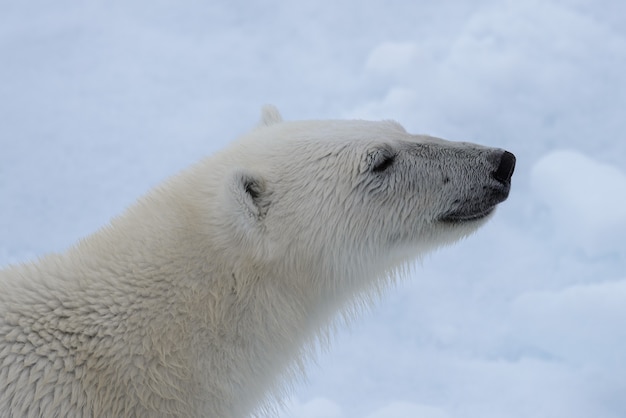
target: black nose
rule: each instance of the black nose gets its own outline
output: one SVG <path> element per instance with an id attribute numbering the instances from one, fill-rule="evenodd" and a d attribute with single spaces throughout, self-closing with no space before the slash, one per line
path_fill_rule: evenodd
<path id="1" fill-rule="evenodd" d="M 493 178 L 497 180 L 502 183 L 506 183 L 510 182 L 512 175 L 514 171 L 516 159 L 514 155 L 508 151 L 504 151 L 502 155 L 497 169 L 492 174 Z"/>

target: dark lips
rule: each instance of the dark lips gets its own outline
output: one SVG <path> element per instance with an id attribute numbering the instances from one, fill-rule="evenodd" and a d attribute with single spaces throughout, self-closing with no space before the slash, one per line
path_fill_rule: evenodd
<path id="1" fill-rule="evenodd" d="M 456 223 L 473 221 L 481 219 L 487 216 L 492 213 L 496 206 L 494 205 L 484 210 L 479 212 L 455 212 L 448 214 L 441 218 L 441 221 L 447 223 Z"/>

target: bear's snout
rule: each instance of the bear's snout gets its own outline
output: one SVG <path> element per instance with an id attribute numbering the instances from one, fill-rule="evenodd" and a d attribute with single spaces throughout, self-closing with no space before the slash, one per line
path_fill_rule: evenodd
<path id="1" fill-rule="evenodd" d="M 461 197 L 456 197 L 450 211 L 444 214 L 440 219 L 445 222 L 452 222 L 456 223 L 481 219 L 492 213 L 496 205 L 507 199 L 511 185 L 511 179 L 515 168 L 516 158 L 511 152 L 500 150 L 490 150 L 486 155 L 487 160 L 491 166 L 491 172 L 487 171 L 482 171 L 483 175 L 464 179 L 471 183 L 465 191 L 461 191 Z"/>
<path id="2" fill-rule="evenodd" d="M 515 167 L 516 160 L 515 155 L 507 151 L 504 151 L 500 158 L 499 164 L 496 170 L 492 173 L 492 177 L 498 181 L 504 184 L 509 184 Z"/>

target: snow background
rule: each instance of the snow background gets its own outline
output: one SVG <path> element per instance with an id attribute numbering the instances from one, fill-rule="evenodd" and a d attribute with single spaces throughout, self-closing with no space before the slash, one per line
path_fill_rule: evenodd
<path id="1" fill-rule="evenodd" d="M 298 385 L 282 418 L 289 418 L 616 417 L 626 416 L 626 43 L 626 4 L 615 0 L 444 1 L 438 2 L 396 0 L 291 2 L 274 0 L 92 1 L 0 1 L 0 267 L 64 249 L 102 225 L 163 179 L 223 146 L 256 124 L 262 103 L 276 103 L 286 119 L 331 118 L 398 119 L 409 131 L 503 147 L 517 154 L 518 162 L 511 195 L 488 226 L 458 245 L 438 251 L 416 267 L 413 277 L 389 292 L 376 307 L 338 335 L 331 348 L 309 367 L 308 384 Z"/>

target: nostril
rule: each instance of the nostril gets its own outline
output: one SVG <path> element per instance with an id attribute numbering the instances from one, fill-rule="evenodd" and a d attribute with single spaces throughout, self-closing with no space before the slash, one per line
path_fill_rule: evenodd
<path id="1" fill-rule="evenodd" d="M 504 151 L 502 155 L 497 169 L 491 174 L 495 179 L 503 183 L 506 183 L 510 181 L 514 171 L 516 159 L 514 155 L 508 151 Z"/>

